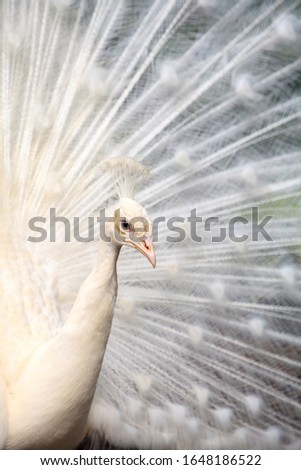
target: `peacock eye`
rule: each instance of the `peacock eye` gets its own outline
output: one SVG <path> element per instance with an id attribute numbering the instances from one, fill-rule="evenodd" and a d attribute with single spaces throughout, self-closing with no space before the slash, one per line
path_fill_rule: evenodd
<path id="1" fill-rule="evenodd" d="M 121 228 L 124 230 L 128 230 L 130 229 L 130 225 L 128 221 L 124 220 L 122 220 L 121 223 Z"/>

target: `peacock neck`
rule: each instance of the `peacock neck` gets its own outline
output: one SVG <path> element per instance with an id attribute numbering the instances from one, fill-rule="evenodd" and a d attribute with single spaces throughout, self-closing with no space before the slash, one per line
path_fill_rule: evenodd
<path id="1" fill-rule="evenodd" d="M 117 278 L 116 267 L 120 249 L 118 245 L 100 240 L 96 263 L 91 272 L 83 283 L 80 289 L 77 297 L 66 323 L 67 327 L 79 328 L 81 332 L 88 330 L 96 333 L 100 331 L 105 332 L 110 324 L 109 317 L 112 316 L 117 293 Z"/>

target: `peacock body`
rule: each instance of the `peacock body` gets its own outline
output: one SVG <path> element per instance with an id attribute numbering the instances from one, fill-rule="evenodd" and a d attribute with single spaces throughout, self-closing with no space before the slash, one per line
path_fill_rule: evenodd
<path id="1" fill-rule="evenodd" d="M 153 220 L 166 219 L 158 223 L 157 268 L 153 271 L 133 250 L 124 249 L 118 264 L 118 296 L 113 323 L 86 430 L 96 446 L 100 435 L 115 446 L 142 448 L 301 448 L 301 367 L 300 220 L 301 164 L 300 135 L 301 1 L 209 0 L 110 0 L 106 1 L 66 0 L 27 1 L 1 0 L 1 184 L 0 268 L 1 272 L 0 359 L 0 447 L 6 447 L 7 423 L 5 384 L 14 381 L 35 349 L 55 337 L 67 320 L 80 287 L 95 262 L 99 233 L 96 218 L 100 209 L 111 203 L 115 189 L 97 168 L 102 161 L 128 155 L 150 169 L 152 177 L 136 196 Z M 243 243 L 228 236 L 234 216 L 250 219 L 257 209 L 259 219 L 272 215 L 266 227 L 269 237 L 254 234 L 254 224 L 237 224 L 236 236 L 248 235 Z M 34 217 L 40 217 L 39 224 L 47 230 L 47 238 L 40 242 L 27 239 L 34 235 L 28 223 Z M 81 236 L 88 237 L 93 217 L 94 240 L 80 243 L 74 236 L 77 217 Z M 66 222 L 50 220 L 50 208 L 70 222 L 70 242 L 66 236 Z M 198 240 L 191 230 L 193 214 L 203 219 L 197 222 Z M 221 226 L 228 229 L 227 236 L 219 241 Z M 182 219 L 173 225 L 178 233 L 167 224 L 174 217 Z M 209 232 L 206 222 L 211 217 L 217 217 Z M 186 234 L 178 241 L 179 227 Z M 49 239 L 55 224 L 55 241 Z"/>

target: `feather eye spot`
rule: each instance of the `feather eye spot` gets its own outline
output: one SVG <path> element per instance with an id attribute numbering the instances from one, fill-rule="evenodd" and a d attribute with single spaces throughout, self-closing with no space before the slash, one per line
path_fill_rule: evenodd
<path id="1" fill-rule="evenodd" d="M 254 394 L 251 394 L 244 397 L 244 400 L 247 411 L 250 418 L 257 418 L 260 414 L 262 410 L 263 405 L 263 401 L 262 398 Z"/>
<path id="2" fill-rule="evenodd" d="M 254 318 L 250 320 L 248 325 L 249 331 L 255 339 L 263 338 L 265 334 L 266 325 L 264 320 L 260 318 Z"/>

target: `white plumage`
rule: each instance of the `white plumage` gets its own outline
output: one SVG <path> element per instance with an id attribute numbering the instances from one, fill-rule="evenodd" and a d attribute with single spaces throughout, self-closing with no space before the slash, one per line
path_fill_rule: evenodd
<path id="1" fill-rule="evenodd" d="M 0 447 L 73 447 L 87 434 L 94 440 L 98 434 L 117 447 L 162 448 L 301 448 L 300 196 L 301 192 L 300 109 L 300 68 L 301 1 L 207 0 L 104 1 L 68 0 L 23 1 L 5 0 L 1 1 L 1 101 L 0 142 L 1 146 L 0 225 L 1 312 L 0 319 Z M 145 216 L 144 207 L 153 221 L 162 216 L 156 250 L 158 263 L 155 271 L 133 250 L 123 248 L 118 265 L 118 297 L 111 331 L 95 394 L 92 384 L 97 379 L 111 319 L 104 320 L 102 346 L 92 348 L 94 308 L 88 295 L 81 296 L 83 325 L 74 320 L 75 299 L 85 278 L 95 271 L 105 292 L 110 292 L 108 271 L 100 269 L 103 258 L 95 262 L 99 245 L 108 253 L 111 249 L 97 240 L 81 244 L 72 236 L 66 243 L 63 222 L 56 223 L 56 242 L 50 241 L 50 208 L 55 208 L 57 217 L 80 218 L 80 236 L 88 236 L 88 217 L 97 217 L 100 208 L 111 207 L 116 191 L 111 179 L 104 177 L 101 163 L 122 156 L 129 156 L 149 168 L 152 175 L 136 196 L 141 206 L 124 203 L 128 212 Z M 259 219 L 271 214 L 272 218 L 266 227 L 273 240 L 251 240 L 251 225 L 237 225 L 237 236 L 248 235 L 247 242 L 211 241 L 211 235 L 218 237 L 221 228 L 216 223 L 206 232 L 205 219 L 218 216 L 221 225 L 228 228 L 231 217 L 251 217 L 252 207 L 259 207 Z M 28 223 L 32 217 L 46 217 L 47 240 L 37 244 L 27 240 L 31 233 Z M 166 222 L 173 216 L 184 217 L 185 239 L 177 244 L 165 239 L 174 236 Z M 188 218 L 194 208 L 202 219 L 197 226 L 203 242 L 193 241 Z M 131 197 L 128 170 L 117 175 L 116 190 Z M 73 317 L 77 338 L 71 346 L 64 338 L 64 330 Z M 37 437 L 35 426 L 45 411 L 51 411 L 51 419 Z M 98 291 L 98 283 L 95 279 L 82 287 Z M 49 350 L 46 363 L 38 351 Z M 23 384 L 17 393 L 13 391 L 16 383 Z M 40 363 L 30 362 L 36 355 L 41 358 Z M 48 347 L 57 342 L 62 349 Z M 23 374 L 30 363 L 30 374 Z M 72 429 L 71 412 L 75 416 Z"/>

